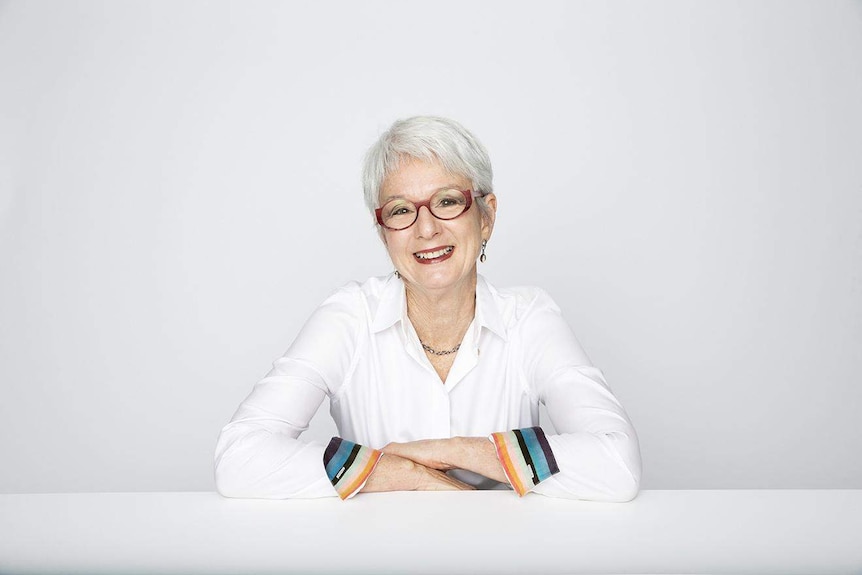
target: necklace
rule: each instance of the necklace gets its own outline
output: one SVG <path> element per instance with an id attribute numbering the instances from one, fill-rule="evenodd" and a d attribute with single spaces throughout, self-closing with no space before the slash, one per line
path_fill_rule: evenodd
<path id="1" fill-rule="evenodd" d="M 439 356 L 451 354 L 456 352 L 459 350 L 461 343 L 458 344 L 453 348 L 449 350 L 437 351 L 432 348 L 426 344 L 420 341 L 420 343 L 424 350 L 434 355 Z"/>

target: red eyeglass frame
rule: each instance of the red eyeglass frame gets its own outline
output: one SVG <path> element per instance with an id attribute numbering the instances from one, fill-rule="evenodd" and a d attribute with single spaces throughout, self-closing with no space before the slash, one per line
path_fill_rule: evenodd
<path id="1" fill-rule="evenodd" d="M 463 211 L 457 215 L 451 218 L 442 218 L 433 213 L 430 206 L 431 201 L 436 193 L 423 202 L 411 202 L 416 208 L 415 216 L 413 222 L 407 226 L 402 228 L 392 228 L 385 225 L 382 219 L 382 210 L 385 205 L 375 209 L 375 213 L 378 225 L 392 231 L 401 231 L 409 228 L 417 222 L 420 208 L 425 206 L 431 215 L 436 218 L 445 221 L 450 221 L 458 218 L 468 211 L 472 205 L 474 191 L 469 189 L 467 190 L 457 190 L 465 196 L 466 201 L 466 205 Z M 482 194 L 477 194 L 476 197 L 482 197 Z"/>

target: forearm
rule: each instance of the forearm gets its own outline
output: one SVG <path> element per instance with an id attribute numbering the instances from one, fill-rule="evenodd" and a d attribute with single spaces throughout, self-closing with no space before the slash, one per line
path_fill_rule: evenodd
<path id="1" fill-rule="evenodd" d="M 599 501 L 629 501 L 638 494 L 641 476 L 641 461 L 638 437 L 630 419 L 619 401 L 609 388 L 600 370 L 590 365 L 571 369 L 565 369 L 548 378 L 539 388 L 540 399 L 545 403 L 556 433 L 546 437 L 561 472 L 535 486 L 534 491 L 548 496 Z"/>
<path id="2" fill-rule="evenodd" d="M 632 500 L 638 493 L 641 475 L 641 462 L 637 437 L 634 433 L 626 434 L 621 433 L 595 434 L 580 432 L 547 437 L 562 472 L 535 486 L 535 492 L 548 496 L 575 499 L 620 502 Z"/>
<path id="3" fill-rule="evenodd" d="M 324 472 L 321 463 L 323 447 L 319 445 L 309 444 L 282 434 L 277 434 L 251 424 L 234 423 L 227 426 L 221 433 L 216 447 L 214 473 L 216 488 L 223 496 L 235 498 L 266 498 L 271 499 L 327 497 L 337 495 Z"/>
<path id="4" fill-rule="evenodd" d="M 428 468 L 409 459 L 390 453 L 385 453 L 378 462 L 374 470 L 360 492 L 412 491 L 417 490 L 464 490 L 471 489 L 471 487 L 446 475 L 441 471 Z"/>
<path id="5" fill-rule="evenodd" d="M 273 370 L 254 386 L 251 393 L 240 405 L 228 424 L 222 428 L 217 441 L 214 460 L 216 488 L 223 495 L 228 497 L 281 499 L 288 498 L 313 498 L 337 495 L 321 466 L 324 446 L 303 441 L 299 437 L 325 397 L 325 392 L 320 381 L 312 382 L 307 368 L 287 358 L 281 358 L 274 363 Z"/>
<path id="6" fill-rule="evenodd" d="M 421 440 L 403 443 L 391 443 L 383 448 L 383 452 L 400 456 L 427 467 L 438 470 L 459 469 L 467 470 L 500 482 L 507 483 L 508 481 L 497 456 L 494 444 L 485 437 L 455 437 L 446 439 Z"/>
<path id="7" fill-rule="evenodd" d="M 447 441 L 449 449 L 447 451 L 451 458 L 451 468 L 464 469 L 506 484 L 508 481 L 498 457 L 493 443 L 486 437 L 456 437 Z"/>

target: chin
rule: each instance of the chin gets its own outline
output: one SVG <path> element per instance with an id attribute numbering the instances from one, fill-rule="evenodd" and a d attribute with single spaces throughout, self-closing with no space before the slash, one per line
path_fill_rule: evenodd
<path id="1" fill-rule="evenodd" d="M 433 266 L 419 265 L 419 269 L 414 268 L 412 276 L 415 284 L 424 289 L 431 289 L 435 290 L 444 289 L 455 286 L 464 280 L 470 278 L 475 271 L 475 267 L 465 271 L 455 265 L 448 265 L 441 263 Z"/>

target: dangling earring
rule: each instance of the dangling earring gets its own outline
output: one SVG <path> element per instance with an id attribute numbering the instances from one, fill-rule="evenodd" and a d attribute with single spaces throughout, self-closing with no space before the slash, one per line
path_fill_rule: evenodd
<path id="1" fill-rule="evenodd" d="M 482 243 L 481 249 L 480 262 L 484 263 L 485 262 L 487 258 L 485 253 L 485 249 L 487 245 L 487 240 L 483 240 Z"/>
<path id="2" fill-rule="evenodd" d="M 400 271 L 396 270 L 394 272 L 395 277 L 400 279 L 401 277 Z"/>

